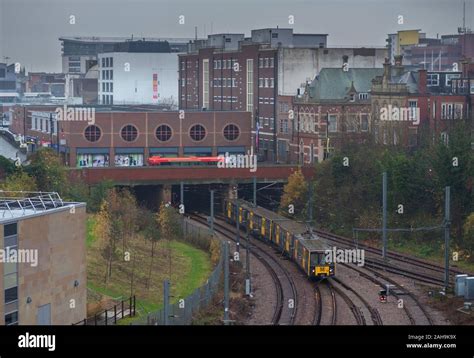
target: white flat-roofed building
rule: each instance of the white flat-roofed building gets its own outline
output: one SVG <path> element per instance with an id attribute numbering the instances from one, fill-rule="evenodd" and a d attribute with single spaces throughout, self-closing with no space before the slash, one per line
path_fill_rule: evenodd
<path id="1" fill-rule="evenodd" d="M 178 58 L 177 53 L 159 53 L 121 52 L 99 54 L 99 82 L 98 91 L 100 104 L 169 104 L 173 103 L 177 105 L 178 97 Z"/>

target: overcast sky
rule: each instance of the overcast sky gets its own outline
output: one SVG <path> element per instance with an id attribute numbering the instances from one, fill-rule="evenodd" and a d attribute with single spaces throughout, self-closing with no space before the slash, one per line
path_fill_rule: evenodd
<path id="1" fill-rule="evenodd" d="M 385 46 L 386 34 L 403 29 L 421 29 L 431 37 L 441 34 L 456 33 L 458 27 L 462 25 L 462 0 L 248 0 L 0 0 L 0 62 L 4 62 L 4 56 L 10 57 L 9 62 L 19 62 L 27 67 L 27 71 L 61 71 L 61 51 L 58 36 L 128 36 L 132 34 L 137 37 L 194 37 L 194 27 L 198 27 L 198 37 L 213 33 L 231 32 L 244 33 L 249 37 L 251 29 L 269 27 L 293 27 L 297 33 L 328 33 L 328 46 L 348 45 L 352 46 L 367 45 Z M 466 25 L 474 29 L 474 0 L 466 0 Z M 398 25 L 397 19 L 399 15 L 404 16 L 404 25 Z M 287 24 L 289 15 L 294 15 L 294 25 Z M 179 25 L 179 15 L 185 15 L 185 24 Z M 69 24 L 70 15 L 74 15 L 77 23 Z"/>

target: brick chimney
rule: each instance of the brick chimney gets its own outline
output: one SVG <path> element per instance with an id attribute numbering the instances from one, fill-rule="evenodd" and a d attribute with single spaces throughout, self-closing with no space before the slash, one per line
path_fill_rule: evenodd
<path id="1" fill-rule="evenodd" d="M 419 69 L 418 72 L 419 77 L 418 82 L 418 93 L 421 94 L 426 94 L 427 92 L 427 70 L 425 69 Z"/>
<path id="2" fill-rule="evenodd" d="M 383 65 L 384 71 L 383 78 L 382 82 L 385 87 L 390 80 L 391 78 L 391 64 L 389 58 L 385 58 L 385 61 Z"/>

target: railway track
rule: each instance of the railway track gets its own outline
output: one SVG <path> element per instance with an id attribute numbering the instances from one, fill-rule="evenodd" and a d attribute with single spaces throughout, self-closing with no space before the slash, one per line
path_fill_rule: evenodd
<path id="1" fill-rule="evenodd" d="M 340 248 L 356 248 L 363 249 L 368 253 L 373 255 L 369 258 L 365 257 L 365 267 L 384 271 L 404 276 L 411 279 L 424 283 L 437 286 L 444 286 L 444 268 L 438 265 L 421 260 L 410 256 L 397 253 L 389 252 L 388 257 L 391 262 L 385 262 L 382 260 L 373 256 L 380 256 L 380 250 L 363 244 L 357 244 L 351 239 L 330 233 L 322 230 L 314 229 L 313 231 L 321 237 L 329 242 L 338 243 Z M 463 272 L 457 269 L 451 268 L 450 271 L 451 281 L 454 281 L 454 275 Z M 391 263 L 395 261 L 404 265 L 411 265 L 411 267 L 405 267 L 395 266 Z M 417 272 L 412 268 L 421 269 L 421 272 Z"/>
<path id="2" fill-rule="evenodd" d="M 425 308 L 423 304 L 421 304 L 414 294 L 402 286 L 392 279 L 386 276 L 375 270 L 367 269 L 369 271 L 395 287 L 395 288 L 401 292 L 392 291 L 391 295 L 395 297 L 397 300 L 402 296 L 407 297 L 413 302 L 413 306 L 420 310 L 426 321 L 418 324 L 430 325 L 434 324 L 433 320 L 430 315 Z M 380 280 L 371 276 L 359 269 L 358 269 L 351 265 L 346 265 L 344 266 L 356 272 L 361 276 L 367 279 L 385 289 L 386 287 L 384 283 Z M 403 308 L 406 314 L 412 325 L 417 324 L 413 314 L 406 304 L 406 302 L 403 303 Z"/>
<path id="3" fill-rule="evenodd" d="M 356 321 L 357 325 L 365 325 L 367 324 L 364 316 L 360 309 L 354 302 L 343 290 L 336 286 L 330 281 L 326 279 L 328 287 L 336 294 L 339 295 L 348 306 L 350 310 Z M 335 294 L 334 296 L 333 295 L 335 301 Z"/>
<path id="4" fill-rule="evenodd" d="M 337 325 L 337 303 L 335 290 L 333 288 L 327 280 L 325 280 L 320 282 L 315 285 L 315 289 L 316 307 L 317 307 L 314 321 L 314 325 Z"/>
<path id="5" fill-rule="evenodd" d="M 383 323 L 379 313 L 378 310 L 370 305 L 365 298 L 363 298 L 361 294 L 355 290 L 350 286 L 346 284 L 337 278 L 332 276 L 331 280 L 335 282 L 345 289 L 347 291 L 352 293 L 365 307 L 369 313 L 372 321 L 374 325 L 383 325 Z"/>
<path id="6" fill-rule="evenodd" d="M 295 321 L 297 311 L 298 303 L 296 286 L 289 272 L 279 263 L 277 259 L 256 244 L 250 244 L 250 253 L 258 260 L 262 263 L 269 272 L 276 289 L 276 297 L 277 301 L 272 320 L 272 325 L 293 325 Z M 214 224 L 214 230 L 235 243 L 235 227 L 231 228 L 225 221 L 219 219 L 215 219 Z M 208 224 L 206 218 L 197 214 L 191 214 L 192 219 L 206 225 Z M 247 243 L 242 239 L 239 244 L 243 248 L 247 248 Z"/>

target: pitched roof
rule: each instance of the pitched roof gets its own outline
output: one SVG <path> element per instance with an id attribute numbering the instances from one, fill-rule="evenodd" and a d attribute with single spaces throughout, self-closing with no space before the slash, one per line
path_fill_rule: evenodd
<path id="1" fill-rule="evenodd" d="M 342 100 L 346 98 L 351 86 L 359 93 L 366 93 L 370 91 L 371 87 L 371 82 L 376 76 L 380 76 L 384 73 L 382 68 L 349 68 L 347 72 L 340 68 L 323 68 L 311 83 L 309 90 L 310 95 L 313 99 L 320 100 Z"/>

